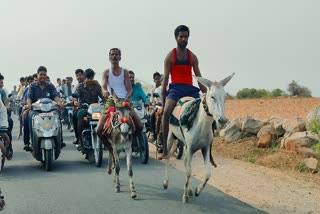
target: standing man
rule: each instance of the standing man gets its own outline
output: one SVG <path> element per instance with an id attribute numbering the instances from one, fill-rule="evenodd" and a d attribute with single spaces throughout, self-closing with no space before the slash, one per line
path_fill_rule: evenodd
<path id="1" fill-rule="evenodd" d="M 162 93 L 163 101 L 162 103 L 164 107 L 162 119 L 163 143 L 163 154 L 159 158 L 160 160 L 168 158 L 167 144 L 167 140 L 169 128 L 169 119 L 176 104 L 179 99 L 186 96 L 190 96 L 195 98 L 199 98 L 199 88 L 193 86 L 192 77 L 192 68 L 195 75 L 201 77 L 198 60 L 195 54 L 193 54 L 190 50 L 186 48 L 188 43 L 188 39 L 190 34 L 189 28 L 184 25 L 180 25 L 175 29 L 174 34 L 177 43 L 177 47 L 168 53 L 165 59 L 164 64 L 164 79 L 162 85 Z M 198 82 L 200 88 L 203 93 L 206 93 L 206 88 Z M 167 89 L 169 77 L 171 74 L 171 83 L 168 90 Z"/>
<path id="2" fill-rule="evenodd" d="M 130 100 L 131 98 L 131 91 L 132 89 L 130 81 L 129 74 L 127 70 L 120 67 L 119 63 L 121 59 L 121 53 L 120 49 L 116 48 L 112 48 L 109 52 L 109 60 L 111 63 L 111 68 L 110 68 L 103 72 L 102 79 L 102 89 L 103 97 L 109 97 L 111 94 L 111 89 L 113 89 L 115 94 L 119 99 Z M 97 133 L 103 144 L 107 147 L 110 152 L 112 152 L 112 148 L 103 133 L 103 127 L 108 117 L 107 108 L 115 104 L 112 99 L 108 99 L 106 103 L 104 108 L 105 112 L 101 117 L 98 124 L 97 129 Z M 131 109 L 130 114 L 136 127 L 136 133 L 142 132 L 143 126 L 139 118 L 134 109 Z"/>
<path id="3" fill-rule="evenodd" d="M 24 150 L 29 151 L 33 151 L 33 150 L 30 146 L 30 134 L 32 130 L 31 124 L 32 116 L 34 113 L 31 108 L 32 104 L 42 98 L 50 98 L 50 99 L 55 101 L 60 107 L 64 107 L 60 99 L 55 87 L 52 83 L 49 83 L 45 80 L 47 80 L 47 71 L 46 67 L 42 66 L 40 66 L 37 70 L 37 77 L 38 81 L 37 82 L 33 82 L 29 87 L 28 93 L 27 96 L 27 105 L 25 106 L 29 111 L 28 116 L 24 119 L 27 120 L 24 124 L 28 126 L 29 131 L 24 133 L 24 143 L 25 145 Z M 62 147 L 64 147 L 66 143 L 62 143 Z"/>

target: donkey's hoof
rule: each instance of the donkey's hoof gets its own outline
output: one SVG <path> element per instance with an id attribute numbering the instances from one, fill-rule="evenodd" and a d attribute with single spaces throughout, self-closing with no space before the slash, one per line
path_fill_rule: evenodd
<path id="1" fill-rule="evenodd" d="M 200 192 L 198 192 L 198 188 L 196 186 L 195 191 L 195 195 L 197 198 L 200 194 Z"/>
<path id="2" fill-rule="evenodd" d="M 168 181 L 164 181 L 163 186 L 164 189 L 167 189 L 168 187 Z"/>
<path id="3" fill-rule="evenodd" d="M 188 203 L 188 201 L 189 197 L 187 195 L 183 195 L 182 200 L 183 203 Z"/>
<path id="4" fill-rule="evenodd" d="M 107 172 L 109 175 L 113 172 L 112 171 L 111 169 L 108 169 Z"/>
<path id="5" fill-rule="evenodd" d="M 192 189 L 188 189 L 188 196 L 193 196 L 193 192 Z"/>
<path id="6" fill-rule="evenodd" d="M 120 192 L 120 187 L 115 187 L 115 192 L 118 193 Z"/>
<path id="7" fill-rule="evenodd" d="M 133 192 L 131 192 L 131 197 L 132 199 L 136 199 L 137 197 L 137 195 L 135 191 Z"/>

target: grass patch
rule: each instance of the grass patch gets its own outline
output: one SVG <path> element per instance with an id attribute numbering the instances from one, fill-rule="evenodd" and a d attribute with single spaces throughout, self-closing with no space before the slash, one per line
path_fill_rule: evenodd
<path id="1" fill-rule="evenodd" d="M 280 148 L 280 144 L 276 141 L 273 141 L 270 146 L 270 148 L 273 153 L 278 152 Z"/>
<path id="2" fill-rule="evenodd" d="M 320 143 L 316 143 L 318 144 L 315 144 L 312 148 L 318 158 L 320 158 Z"/>
<path id="3" fill-rule="evenodd" d="M 296 167 L 296 170 L 300 172 L 305 172 L 307 169 L 306 164 L 304 162 L 300 162 Z"/>

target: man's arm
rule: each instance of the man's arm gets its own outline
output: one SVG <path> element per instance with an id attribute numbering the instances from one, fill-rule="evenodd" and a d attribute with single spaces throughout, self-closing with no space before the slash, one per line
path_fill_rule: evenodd
<path id="1" fill-rule="evenodd" d="M 198 59 L 194 53 L 192 58 L 193 60 L 193 68 L 195 76 L 201 77 L 201 72 L 200 72 Z M 202 92 L 202 93 L 206 93 L 207 89 L 206 87 L 199 82 L 198 83 L 199 87 Z"/>
<path id="2" fill-rule="evenodd" d="M 110 95 L 108 91 L 108 81 L 109 73 L 109 69 L 108 69 L 104 71 L 102 75 L 102 89 L 101 87 L 102 91 L 103 97 L 109 97 Z"/>
<path id="3" fill-rule="evenodd" d="M 171 69 L 172 59 L 172 52 L 170 52 L 166 57 L 164 63 L 164 78 L 162 82 L 162 88 L 161 92 L 162 98 L 162 103 L 164 107 L 166 97 L 167 89 L 169 78 L 170 73 Z"/>
<path id="4" fill-rule="evenodd" d="M 125 98 L 129 100 L 131 99 L 131 97 L 132 93 L 130 93 L 132 89 L 132 87 L 130 81 L 129 74 L 127 70 L 124 70 L 124 81 L 125 87 L 127 91 L 129 96 Z"/>

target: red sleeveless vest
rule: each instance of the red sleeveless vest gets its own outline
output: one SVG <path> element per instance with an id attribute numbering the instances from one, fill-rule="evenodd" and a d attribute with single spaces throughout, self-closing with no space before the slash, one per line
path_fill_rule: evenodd
<path id="1" fill-rule="evenodd" d="M 189 64 L 185 65 L 178 65 L 176 64 L 177 56 L 176 48 L 175 47 L 172 51 L 173 56 L 173 60 L 171 68 L 171 82 L 174 83 L 183 84 L 187 84 L 192 85 L 192 58 L 191 51 L 188 49 L 187 49 Z"/>

